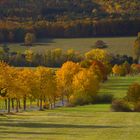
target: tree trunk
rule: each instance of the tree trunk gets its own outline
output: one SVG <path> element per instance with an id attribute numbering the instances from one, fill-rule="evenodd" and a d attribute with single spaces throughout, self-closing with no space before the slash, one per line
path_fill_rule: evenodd
<path id="1" fill-rule="evenodd" d="M 16 99 L 16 112 L 19 112 L 19 101 L 20 100 Z"/>
<path id="2" fill-rule="evenodd" d="M 11 99 L 12 104 L 12 108 L 14 111 L 14 99 Z"/>
<path id="3" fill-rule="evenodd" d="M 41 97 L 40 102 L 40 110 L 43 110 L 43 101 Z"/>
<path id="4" fill-rule="evenodd" d="M 23 106 L 25 112 L 26 110 L 26 96 L 24 96 L 23 102 Z"/>
<path id="5" fill-rule="evenodd" d="M 138 64 L 140 64 L 140 57 L 138 57 Z"/>
<path id="6" fill-rule="evenodd" d="M 30 99 L 30 108 L 32 105 L 32 99 Z"/>
<path id="7" fill-rule="evenodd" d="M 45 98 L 44 101 L 43 109 L 47 109 L 47 103 Z"/>
<path id="8" fill-rule="evenodd" d="M 8 98 L 8 112 L 9 114 L 11 110 L 10 109 L 10 98 Z"/>
<path id="9" fill-rule="evenodd" d="M 37 99 L 37 107 L 39 107 L 39 99 Z"/>
<path id="10" fill-rule="evenodd" d="M 7 99 L 5 99 L 5 110 L 7 110 Z"/>
<path id="11" fill-rule="evenodd" d="M 21 104 L 20 100 L 18 100 L 19 107 L 21 110 Z"/>
<path id="12" fill-rule="evenodd" d="M 56 107 L 55 104 L 55 100 L 56 102 L 55 97 L 53 102 L 54 104 L 54 109 Z"/>
<path id="13" fill-rule="evenodd" d="M 64 106 L 64 97 L 62 95 L 61 99 L 62 103 L 62 106 Z"/>

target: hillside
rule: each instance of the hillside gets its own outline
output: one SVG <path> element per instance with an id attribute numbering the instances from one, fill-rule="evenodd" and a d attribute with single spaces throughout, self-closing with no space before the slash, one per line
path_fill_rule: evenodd
<path id="1" fill-rule="evenodd" d="M 120 17 L 131 18 L 139 18 L 140 5 L 140 1 L 138 0 L 110 0 L 50 0 L 9 0 L 1 0 L 0 3 L 1 18 L 10 17 L 22 17 L 27 18 L 31 17 L 36 19 L 37 18 L 45 18 L 48 20 L 52 20 L 61 19 L 65 20 L 72 19 L 83 18 L 87 17 L 99 19 L 102 18 L 116 18 Z"/>
<path id="2" fill-rule="evenodd" d="M 0 42 L 23 42 L 26 33 L 30 32 L 34 33 L 37 38 L 68 38 L 91 37 L 95 37 L 132 36 L 136 36 L 139 31 L 140 33 L 140 17 L 139 13 L 140 9 L 140 1 L 138 0 L 95 0 L 9 0 L 0 0 Z"/>

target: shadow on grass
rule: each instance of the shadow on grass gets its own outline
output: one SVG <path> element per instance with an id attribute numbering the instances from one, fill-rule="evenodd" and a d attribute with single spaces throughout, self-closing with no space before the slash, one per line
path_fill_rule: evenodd
<path id="1" fill-rule="evenodd" d="M 0 124 L 0 126 L 5 127 L 18 127 L 33 128 L 71 128 L 75 129 L 73 128 L 86 129 L 97 129 L 112 128 L 122 128 L 122 126 L 117 126 L 101 125 L 84 125 L 68 124 L 53 124 L 37 123 L 4 123 Z"/>
<path id="2" fill-rule="evenodd" d="M 45 46 L 46 44 L 46 46 L 51 44 L 54 43 L 55 43 L 53 38 L 49 38 L 51 39 L 44 39 L 40 41 L 38 39 L 37 42 L 33 43 L 31 46 L 27 46 L 23 43 L 20 44 L 21 48 L 22 46 L 25 47 L 32 47 L 41 46 Z"/>

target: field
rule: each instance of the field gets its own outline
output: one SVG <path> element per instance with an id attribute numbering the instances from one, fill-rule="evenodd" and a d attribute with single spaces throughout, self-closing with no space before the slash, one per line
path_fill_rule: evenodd
<path id="1" fill-rule="evenodd" d="M 41 40 L 35 44 L 35 45 L 31 47 L 32 50 L 36 52 L 44 52 L 45 50 L 57 48 L 62 48 L 64 50 L 73 49 L 81 53 L 84 53 L 92 49 L 94 45 L 97 40 L 103 40 L 108 46 L 107 50 L 112 53 L 119 54 L 126 54 L 132 56 L 133 54 L 132 47 L 136 38 L 137 37 L 119 37 L 115 38 L 86 38 L 68 39 L 45 39 Z M 28 47 L 23 46 L 19 44 L 11 44 L 13 43 L 7 45 L 9 46 L 11 51 L 24 52 Z"/>
<path id="2" fill-rule="evenodd" d="M 99 104 L 97 105 L 89 105 L 80 107 L 70 108 L 65 107 L 63 108 L 58 108 L 53 110 L 41 111 L 30 111 L 22 113 L 22 112 L 15 115 L 0 115 L 0 139 L 7 140 L 65 140 L 104 140 L 140 140 L 140 114 L 132 112 L 133 113 L 113 112 L 111 111 L 110 104 Z M 101 85 L 100 93 L 108 94 L 112 94 L 116 97 L 124 97 L 127 91 L 129 85 L 134 82 L 140 82 L 140 76 L 128 76 L 126 77 L 109 77 L 109 80 L 105 83 Z"/>
<path id="3" fill-rule="evenodd" d="M 136 75 L 138 76 L 131 76 L 119 77 L 115 77 L 113 76 L 109 77 L 108 81 L 104 83 L 101 85 L 100 94 L 113 94 L 115 98 L 121 98 L 125 96 L 127 92 L 128 88 L 128 86 L 132 84 L 132 83 L 136 83 L 136 82 L 140 83 L 140 75 Z"/>
<path id="4" fill-rule="evenodd" d="M 140 140 L 140 113 L 128 113 L 110 112 L 110 105 L 90 105 L 88 106 L 72 108 L 62 108 L 50 111 L 37 112 L 30 112 L 20 113 L 16 115 L 10 116 L 0 116 L 0 139 L 5 140 Z"/>

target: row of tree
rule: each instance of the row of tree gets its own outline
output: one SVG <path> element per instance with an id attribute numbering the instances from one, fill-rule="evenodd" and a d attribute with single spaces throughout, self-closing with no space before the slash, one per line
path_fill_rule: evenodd
<path id="1" fill-rule="evenodd" d="M 17 112 L 19 111 L 19 107 L 20 101 L 23 101 L 23 109 L 26 110 L 27 99 L 28 100 L 33 100 L 37 102 L 41 110 L 47 107 L 47 105 L 50 105 L 51 109 L 54 105 L 55 108 L 55 103 L 58 102 L 62 101 L 63 106 L 64 104 L 64 99 L 67 99 L 67 104 L 75 105 L 80 104 L 87 104 L 92 102 L 97 94 L 99 87 L 100 82 L 103 80 L 102 70 L 102 66 L 97 61 L 96 65 L 94 64 L 89 68 L 81 68 L 79 64 L 68 61 L 68 62 L 64 63 L 62 67 L 61 68 L 57 70 L 51 69 L 44 67 L 38 67 L 34 69 L 28 68 L 23 68 L 19 69 L 17 68 L 11 67 L 5 63 L 1 62 L 0 65 L 0 98 L 6 102 L 6 108 L 8 109 L 8 113 L 10 113 L 11 109 L 11 103 L 14 110 L 15 108 Z M 16 106 L 15 104 L 16 101 Z"/>
<path id="2" fill-rule="evenodd" d="M 0 23 L 0 42 L 23 42 L 25 38 L 27 33 L 32 33 L 37 39 L 42 38 L 63 38 L 82 37 L 87 37 L 116 36 L 135 36 L 140 30 L 140 21 L 139 19 L 125 20 L 118 19 L 112 20 L 104 20 L 94 21 L 94 20 L 89 18 L 89 19 L 78 20 L 62 21 L 50 22 L 45 20 L 41 20 L 33 22 L 34 21 L 27 22 L 23 22 L 21 23 L 17 21 L 5 21 L 1 20 Z"/>
<path id="3" fill-rule="evenodd" d="M 140 65 L 138 64 L 134 64 L 130 65 L 130 64 L 126 62 L 121 65 L 117 65 L 117 64 L 113 66 L 112 71 L 113 74 L 117 76 L 125 76 L 129 74 L 130 75 L 135 75 L 140 73 Z"/>

